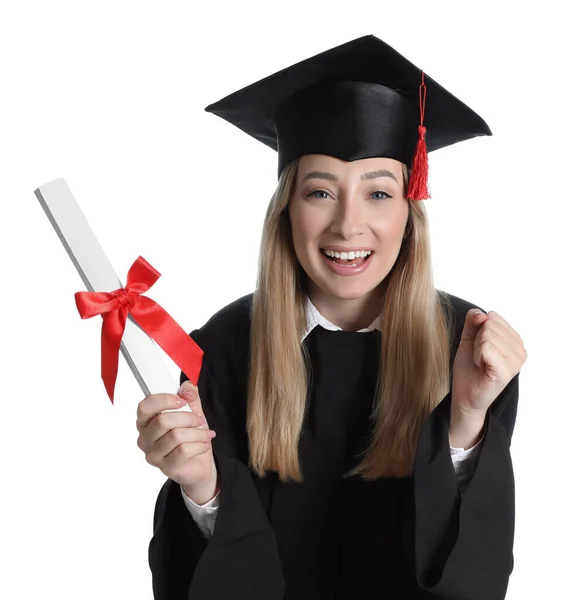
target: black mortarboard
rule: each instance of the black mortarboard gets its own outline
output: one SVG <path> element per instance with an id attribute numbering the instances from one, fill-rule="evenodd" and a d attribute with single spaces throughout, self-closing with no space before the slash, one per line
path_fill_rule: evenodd
<path id="1" fill-rule="evenodd" d="M 278 152 L 278 178 L 287 163 L 304 154 L 326 154 L 349 161 L 380 156 L 399 160 L 413 170 L 413 176 L 421 172 L 422 183 L 419 194 L 425 197 L 427 170 L 425 141 L 429 152 L 480 135 L 492 135 L 488 126 L 481 117 L 391 47 L 373 35 L 367 35 L 336 47 L 295 64 L 229 95 L 204 109 L 221 117 Z"/>

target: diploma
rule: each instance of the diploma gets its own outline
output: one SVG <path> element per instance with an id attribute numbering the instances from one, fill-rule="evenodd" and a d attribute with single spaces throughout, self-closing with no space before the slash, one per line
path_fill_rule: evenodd
<path id="1" fill-rule="evenodd" d="M 121 352 L 144 394 L 163 393 L 176 393 L 178 383 L 169 370 L 154 341 L 137 322 L 143 323 L 146 319 L 131 314 L 134 305 L 146 301 L 145 312 L 152 313 L 157 312 L 156 320 L 145 324 L 153 331 L 157 331 L 157 339 L 163 348 L 169 348 L 167 354 L 180 365 L 186 363 L 188 370 L 182 369 L 196 385 L 201 363 L 202 351 L 197 345 L 173 320 L 165 311 L 149 298 L 128 293 L 130 283 L 124 288 L 112 265 L 98 241 L 64 179 L 58 178 L 39 187 L 34 192 L 88 291 L 94 294 L 80 293 L 89 297 L 88 304 L 98 306 L 92 314 L 103 314 L 98 308 L 99 299 L 108 299 L 123 296 L 117 304 L 124 308 L 124 332 L 119 332 L 119 314 L 112 315 L 113 327 L 117 328 Z M 161 275 L 140 256 L 129 272 L 129 279 L 145 272 L 144 280 L 149 277 L 148 283 L 136 282 L 145 290 Z M 105 325 L 109 315 L 103 315 L 103 380 L 107 386 L 104 367 L 106 350 Z M 107 389 L 112 403 L 117 370 L 115 365 L 112 386 L 110 380 Z M 188 405 L 178 410 L 191 410 Z M 175 357 L 181 353 L 181 363 Z M 115 359 L 118 363 L 118 346 Z M 81 310 L 77 296 L 77 307 Z M 173 341 L 178 338 L 177 347 Z M 134 314 L 139 315 L 135 308 Z"/>

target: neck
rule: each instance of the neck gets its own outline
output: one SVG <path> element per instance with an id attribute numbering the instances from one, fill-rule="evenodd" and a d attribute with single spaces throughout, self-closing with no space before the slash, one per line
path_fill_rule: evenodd
<path id="1" fill-rule="evenodd" d="M 357 331 L 368 327 L 378 315 L 381 309 L 384 290 L 383 286 L 379 286 L 361 298 L 344 299 L 330 295 L 311 283 L 309 287 L 309 295 L 312 302 L 320 313 L 331 322 L 345 331 Z"/>

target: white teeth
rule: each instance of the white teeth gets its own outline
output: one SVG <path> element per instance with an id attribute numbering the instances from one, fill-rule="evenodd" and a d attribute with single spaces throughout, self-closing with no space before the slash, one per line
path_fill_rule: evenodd
<path id="1" fill-rule="evenodd" d="M 367 250 L 363 251 L 337 252 L 331 250 L 324 250 L 324 252 L 328 257 L 333 258 L 338 258 L 342 260 L 352 260 L 355 258 L 360 258 L 360 257 L 364 258 L 370 255 L 371 251 Z"/>

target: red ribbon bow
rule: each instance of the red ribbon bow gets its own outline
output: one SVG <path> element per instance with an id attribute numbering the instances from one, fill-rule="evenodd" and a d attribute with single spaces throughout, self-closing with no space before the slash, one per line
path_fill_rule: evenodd
<path id="1" fill-rule="evenodd" d="M 140 255 L 128 271 L 126 287 L 109 292 L 75 292 L 75 303 L 82 319 L 86 319 L 101 313 L 103 320 L 101 335 L 101 376 L 110 399 L 114 405 L 114 391 L 118 369 L 118 356 L 127 318 L 129 313 L 138 324 L 167 354 L 181 369 L 193 383 L 197 385 L 203 355 L 203 351 L 164 309 L 151 299 L 141 294 L 149 289 L 157 280 L 161 274 Z"/>

